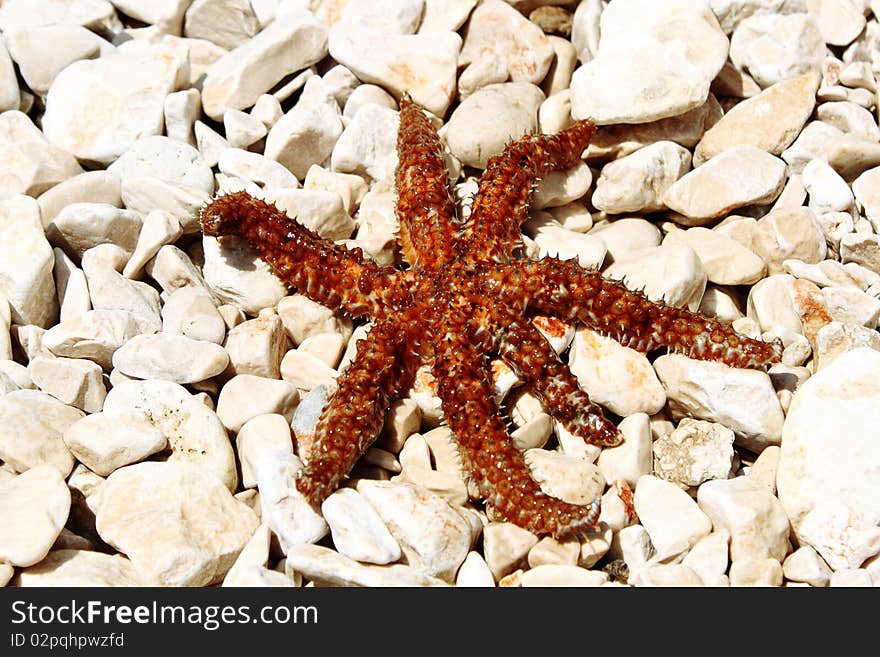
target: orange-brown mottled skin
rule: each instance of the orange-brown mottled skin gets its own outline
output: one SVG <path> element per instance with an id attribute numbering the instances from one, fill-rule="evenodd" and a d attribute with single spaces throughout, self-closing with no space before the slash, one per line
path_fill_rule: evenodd
<path id="1" fill-rule="evenodd" d="M 571 261 L 525 259 L 519 227 L 526 217 L 534 181 L 547 173 L 576 165 L 596 128 L 585 120 L 553 136 L 532 134 L 510 144 L 502 154 L 489 160 L 467 222 L 458 221 L 437 134 L 421 109 L 405 96 L 401 103 L 397 172 L 399 243 L 409 269 L 381 267 L 365 259 L 360 249 L 349 250 L 320 238 L 272 206 L 243 192 L 218 197 L 202 210 L 202 224 L 205 235 L 242 235 L 250 241 L 279 277 L 316 302 L 375 322 L 367 337 L 359 342 L 355 358 L 337 379 L 338 389 L 321 414 L 310 453 L 295 485 L 315 505 L 332 493 L 378 434 L 391 403 L 409 390 L 420 364 L 430 363 L 445 416 L 457 439 L 463 463 L 481 495 L 500 516 L 535 533 L 562 536 L 597 524 L 599 500 L 586 505 L 571 504 L 542 492 L 508 434 L 493 393 L 489 358 L 498 354 L 543 400 L 548 412 L 573 433 L 596 445 L 615 445 L 620 439 L 616 426 L 603 415 L 531 321 L 533 312 L 580 323 L 642 351 L 663 347 L 697 358 L 717 360 L 737 367 L 763 367 L 780 358 L 780 345 L 751 340 L 710 318 L 657 303 Z"/>

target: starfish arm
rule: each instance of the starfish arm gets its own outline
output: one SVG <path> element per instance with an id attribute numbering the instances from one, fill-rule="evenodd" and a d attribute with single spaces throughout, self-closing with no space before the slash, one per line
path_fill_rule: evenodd
<path id="1" fill-rule="evenodd" d="M 764 369 L 781 360 L 782 345 L 778 340 L 771 343 L 749 338 L 736 332 L 731 326 L 694 312 L 651 301 L 642 293 L 631 291 L 620 282 L 603 278 L 596 270 L 584 270 L 574 262 L 546 259 L 541 261 L 526 261 L 515 263 L 510 267 L 511 282 L 518 280 L 510 292 L 518 295 L 526 288 L 529 306 L 562 319 L 576 320 L 624 345 L 643 352 L 663 347 L 695 359 L 718 361 L 733 367 Z"/>
<path id="2" fill-rule="evenodd" d="M 484 261 L 506 262 L 512 259 L 517 248 L 521 246 L 520 226 L 527 218 L 535 180 L 554 170 L 563 170 L 576 165 L 595 131 L 595 124 L 590 121 L 581 121 L 555 135 L 527 135 L 508 145 L 502 153 L 489 159 L 465 227 L 464 238 L 471 258 Z"/>
<path id="3" fill-rule="evenodd" d="M 399 327 L 406 325 L 413 326 L 407 319 L 399 317 L 378 322 L 358 345 L 356 356 L 337 379 L 337 391 L 327 403 L 317 424 L 314 438 L 303 468 L 297 476 L 296 487 L 312 504 L 318 505 L 335 490 L 360 457 L 377 438 L 392 402 L 411 385 L 419 360 L 403 350 L 407 340 L 413 337 Z"/>
<path id="4" fill-rule="evenodd" d="M 422 109 L 405 95 L 401 104 L 397 151 L 399 159 L 396 171 L 397 213 L 399 224 L 398 238 L 405 259 L 410 265 L 433 269 L 451 263 L 456 256 L 457 225 L 454 202 L 438 136 Z"/>
<path id="5" fill-rule="evenodd" d="M 518 376 L 531 385 L 533 391 L 543 403 L 549 414 L 560 422 L 572 433 L 581 437 L 588 443 L 603 446 L 614 446 L 620 443 L 621 437 L 616 426 L 605 417 L 601 407 L 592 402 L 566 364 L 562 363 L 545 338 L 526 317 L 518 320 L 505 320 L 498 342 L 499 354 Z"/>
<path id="6" fill-rule="evenodd" d="M 477 484 L 480 492 L 502 517 L 536 534 L 550 534 L 559 537 L 593 526 L 598 522 L 599 508 L 598 500 L 584 506 L 567 503 L 544 493 L 532 477 L 522 454 L 513 444 L 500 417 L 488 376 L 486 360 L 470 342 L 451 338 L 462 333 L 452 330 L 435 348 L 434 374 L 437 380 L 437 390 L 447 420 L 456 437 L 463 463 Z"/>
<path id="7" fill-rule="evenodd" d="M 383 268 L 365 259 L 359 249 L 349 250 L 321 237 L 289 217 L 270 203 L 254 197 L 245 192 L 236 192 L 217 197 L 201 210 L 201 221 L 203 233 L 211 236 L 236 235 L 245 237 L 257 250 L 261 258 L 268 263 L 277 277 L 314 301 L 335 309 L 342 308 L 354 317 L 380 314 L 379 297 L 385 283 L 394 273 L 391 269 Z"/>

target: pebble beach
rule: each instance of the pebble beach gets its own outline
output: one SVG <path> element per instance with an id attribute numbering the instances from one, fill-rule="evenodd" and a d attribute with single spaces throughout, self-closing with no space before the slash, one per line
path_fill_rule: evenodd
<path id="1" fill-rule="evenodd" d="M 880 587 L 880 250 L 880 0 L 56 0 L 3 0 L 0 4 L 0 585 L 14 587 L 422 587 Z M 247 240 L 203 235 L 199 211 L 218 195 L 243 191 L 271 203 L 323 238 L 362 252 L 380 265 L 401 267 L 395 184 L 400 101 L 405 93 L 427 110 L 439 134 L 459 213 L 466 217 L 487 161 L 523 134 L 558 132 L 585 118 L 599 127 L 577 166 L 537 180 L 522 238 L 527 258 L 573 260 L 655 300 L 729 322 L 743 336 L 784 345 L 781 361 L 764 371 L 634 349 L 581 324 L 535 316 L 534 323 L 586 392 L 617 423 L 624 442 L 602 449 L 571 434 L 503 359 L 492 360 L 493 389 L 513 441 L 544 492 L 576 505 L 602 500 L 598 526 L 564 538 L 542 537 L 494 516 L 474 492 L 445 418 L 430 367 L 422 367 L 407 395 L 392 403 L 380 434 L 339 489 L 315 507 L 294 486 L 323 408 L 371 325 L 314 302 L 279 280 Z"/>

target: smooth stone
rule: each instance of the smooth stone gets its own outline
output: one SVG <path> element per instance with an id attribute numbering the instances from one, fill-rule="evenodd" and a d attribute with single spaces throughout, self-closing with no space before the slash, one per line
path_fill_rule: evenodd
<path id="1" fill-rule="evenodd" d="M 103 203 L 117 207 L 121 207 L 120 185 L 118 179 L 102 170 L 81 173 L 65 179 L 39 195 L 37 199 L 41 212 L 41 217 L 44 227 L 48 226 L 59 212 L 68 205 L 79 202 L 88 202 Z"/>
<path id="2" fill-rule="evenodd" d="M 267 309 L 257 318 L 243 322 L 230 330 L 224 343 L 225 350 L 228 354 L 227 376 L 241 374 L 249 374 L 274 379 L 281 377 L 281 363 L 287 348 L 288 339 L 281 319 L 272 311 Z"/>
<path id="3" fill-rule="evenodd" d="M 145 215 L 155 210 L 162 210 L 178 218 L 184 233 L 189 235 L 200 231 L 199 210 L 211 200 L 210 195 L 192 187 L 153 176 L 142 176 L 123 179 L 120 188 L 121 198 L 126 208 Z"/>
<path id="4" fill-rule="evenodd" d="M 678 354 L 668 354 L 654 360 L 654 368 L 667 393 L 667 402 L 673 418 L 691 417 L 719 423 L 733 430 L 736 435 L 736 444 L 759 453 L 766 446 L 780 444 L 784 418 L 782 410 L 768 375 L 760 371 L 729 367 L 720 363 L 693 360 Z"/>
<path id="5" fill-rule="evenodd" d="M 685 244 L 664 244 L 659 246 L 640 249 L 634 253 L 616 260 L 604 272 L 604 276 L 622 281 L 630 290 L 641 290 L 650 300 L 677 307 L 686 307 L 693 311 L 698 308 L 707 282 L 707 275 L 697 254 L 693 249 Z"/>
<path id="6" fill-rule="evenodd" d="M 846 287 L 830 286 L 822 289 L 822 296 L 829 312 L 834 320 L 855 325 L 860 325 L 870 328 L 876 327 L 880 318 L 880 299 L 858 290 Z"/>
<path id="7" fill-rule="evenodd" d="M 690 549 L 701 539 L 709 534 L 712 528 L 712 522 L 689 495 L 676 485 L 651 475 L 642 475 L 637 483 L 633 499 L 634 506 L 642 525 L 649 535 L 650 540 L 657 552 L 658 560 L 675 556 Z"/>
<path id="8" fill-rule="evenodd" d="M 849 324 L 837 321 L 832 321 L 818 330 L 816 337 L 815 358 L 816 356 L 815 368 L 817 372 L 829 365 L 841 355 L 859 347 L 868 347 L 880 352 L 880 334 L 875 330 L 859 325 Z"/>
<path id="9" fill-rule="evenodd" d="M 706 586 L 720 584 L 728 569 L 728 561 L 730 535 L 728 531 L 716 527 L 713 532 L 698 541 L 691 549 L 682 561 L 682 565 L 687 566 L 697 574 Z"/>
<path id="10" fill-rule="evenodd" d="M 351 70 L 361 81 L 381 86 L 399 100 L 403 93 L 409 93 L 414 101 L 437 116 L 444 116 L 455 94 L 458 59 L 462 44 L 462 38 L 455 32 L 424 34 L 389 34 L 356 24 L 341 22 L 331 28 L 328 41 L 329 52 L 333 59 Z M 375 46 L 381 42 L 381 49 Z"/>
<path id="11" fill-rule="evenodd" d="M 31 468 L 26 472 L 0 484 L 0 555 L 0 561 L 16 566 L 25 567 L 38 563 L 46 556 L 66 522 L 71 504 L 71 495 L 61 474 L 53 466 L 40 465 Z"/>
<path id="12" fill-rule="evenodd" d="M 222 388 L 217 403 L 217 414 L 225 427 L 232 432 L 238 432 L 245 422 L 256 416 L 271 413 L 277 413 L 291 418 L 300 398 L 299 394 L 294 386 L 288 382 L 245 374 L 232 377 Z"/>
<path id="13" fill-rule="evenodd" d="M 101 410 L 106 393 L 102 368 L 92 361 L 79 359 L 37 357 L 29 362 L 28 371 L 34 384 L 41 390 L 48 393 L 60 401 L 89 413 L 94 413 Z"/>
<path id="14" fill-rule="evenodd" d="M 829 142 L 825 152 L 828 162 L 837 172 L 847 180 L 852 180 L 865 171 L 880 165 L 880 144 L 856 137 L 840 133 L 839 138 Z"/>
<path id="15" fill-rule="evenodd" d="M 268 265 L 260 259 L 256 250 L 243 238 L 233 238 L 225 237 L 222 242 L 213 237 L 205 236 L 202 240 L 205 260 L 203 269 L 204 280 L 215 295 L 221 302 L 233 303 L 249 314 L 256 315 L 261 309 L 275 306 L 279 300 L 287 294 L 287 288 L 272 272 Z"/>
<path id="16" fill-rule="evenodd" d="M 840 243 L 840 254 L 842 263 L 856 263 L 880 275 L 880 236 L 872 234 L 858 234 L 854 233 L 843 236 Z"/>
<path id="17" fill-rule="evenodd" d="M 459 66 L 465 67 L 459 82 L 463 97 L 479 88 L 465 83 L 475 77 L 474 72 L 488 65 L 499 68 L 501 72 L 495 82 L 511 81 L 538 84 L 546 77 L 554 58 L 554 49 L 549 39 L 540 28 L 509 4 L 498 0 L 490 0 L 479 5 L 470 16 L 467 32 L 459 56 Z"/>
<path id="18" fill-rule="evenodd" d="M 120 554 L 112 555 L 85 549 L 54 549 L 47 554 L 45 558 L 35 565 L 21 570 L 16 577 L 16 585 L 23 587 L 136 587 L 145 585 L 140 575 L 130 560 Z"/>
<path id="19" fill-rule="evenodd" d="M 367 191 L 367 185 L 364 179 L 358 175 L 334 172 L 317 165 L 312 165 L 307 172 L 303 185 L 304 189 L 309 189 L 336 192 L 342 200 L 346 213 L 353 216 L 366 197 Z"/>
<path id="20" fill-rule="evenodd" d="M 637 413 L 653 414 L 659 411 L 665 403 L 665 394 L 647 358 L 636 350 L 623 346 L 612 338 L 605 337 L 587 328 L 581 328 L 576 331 L 569 355 L 568 363 L 572 373 L 593 401 L 607 407 L 613 412 L 624 417 Z"/>
<path id="21" fill-rule="evenodd" d="M 807 583 L 814 587 L 824 587 L 828 585 L 832 575 L 831 569 L 812 547 L 805 545 L 800 547 L 786 557 L 782 564 L 784 579 Z"/>
<path id="22" fill-rule="evenodd" d="M 322 513 L 330 529 L 334 545 L 341 554 L 357 561 L 382 565 L 398 561 L 402 554 L 400 547 L 386 527 L 379 515 L 360 493 L 353 489 L 340 489 L 329 496 L 321 506 Z"/>
<path id="23" fill-rule="evenodd" d="M 136 416 L 123 413 L 108 413 L 98 412 L 87 416 L 70 425 L 62 435 L 64 442 L 77 459 L 98 475 L 105 477 L 117 469 L 142 460 L 151 455 L 161 451 L 167 446 L 168 442 L 164 434 L 152 424 Z"/>
<path id="24" fill-rule="evenodd" d="M 657 476 L 677 484 L 683 488 L 697 486 L 709 480 L 726 479 L 731 470 L 734 454 L 733 445 L 735 437 L 733 431 L 722 425 L 684 417 L 673 432 L 655 441 L 653 445 L 654 459 L 654 471 Z"/>
<path id="25" fill-rule="evenodd" d="M 763 331 L 780 327 L 798 333 L 804 333 L 804 327 L 799 310 L 795 306 L 792 292 L 797 279 L 787 274 L 776 274 L 761 280 L 751 288 L 747 301 L 747 316 L 757 322 Z"/>
<path id="26" fill-rule="evenodd" d="M 552 564 L 561 565 L 578 565 L 580 553 L 580 545 L 577 539 L 571 538 L 560 540 L 548 536 L 543 538 L 533 547 L 529 550 L 528 557 L 529 568 L 535 568 L 542 565 Z"/>
<path id="27" fill-rule="evenodd" d="M 314 15 L 306 11 L 291 11 L 283 14 L 251 38 L 227 53 L 209 67 L 202 85 L 202 102 L 205 113 L 213 120 L 220 121 L 226 109 L 244 109 L 253 105 L 260 95 L 267 92 L 288 75 L 307 68 L 322 59 L 327 53 L 327 30 Z"/>
<path id="28" fill-rule="evenodd" d="M 186 10 L 183 31 L 183 36 L 193 39 L 204 39 L 230 51 L 241 45 L 259 32 L 261 26 L 256 14 L 248 0 L 195 0 Z"/>
<path id="29" fill-rule="evenodd" d="M 68 427 L 84 416 L 83 411 L 67 405 L 44 392 L 35 390 L 17 390 L 0 397 L 0 458 L 15 470 L 21 472 L 42 465 L 53 466 L 64 478 L 71 472 L 75 460 L 61 438 Z"/>
<path id="30" fill-rule="evenodd" d="M 607 251 L 605 263 L 609 265 L 619 260 L 630 260 L 638 253 L 661 244 L 661 234 L 658 228 L 652 223 L 640 218 L 632 218 L 623 218 L 610 222 L 597 224 L 588 233 L 599 238 L 605 243 Z"/>
<path id="31" fill-rule="evenodd" d="M 160 333 L 152 335 L 139 335 L 132 338 L 113 354 L 113 367 L 133 378 L 166 380 L 181 384 L 202 381 L 223 372 L 229 362 L 229 356 L 224 348 L 213 343 L 196 340 L 180 335 Z"/>
<path id="32" fill-rule="evenodd" d="M 618 446 L 603 449 L 598 458 L 597 465 L 606 482 L 612 482 L 623 481 L 630 486 L 634 487 L 641 476 L 652 472 L 653 465 L 652 448 L 652 440 L 647 413 L 635 413 L 624 418 L 618 426 L 624 441 Z"/>
<path id="33" fill-rule="evenodd" d="M 551 257 L 561 260 L 576 259 L 579 265 L 584 268 L 598 268 L 605 259 L 606 247 L 602 241 L 593 236 L 567 229 L 554 220 L 549 218 L 545 212 L 539 215 L 525 222 L 522 227 L 523 232 L 534 240 L 537 254 L 529 254 L 538 259 Z"/>
<path id="34" fill-rule="evenodd" d="M 299 390 L 308 391 L 320 385 L 334 386 L 334 379 L 338 376 L 338 371 L 329 366 L 325 362 L 313 355 L 297 349 L 292 349 L 287 352 L 282 359 L 279 367 L 281 379 L 293 385 Z"/>
<path id="35" fill-rule="evenodd" d="M 65 148 L 52 143 L 27 115 L 14 108 L 0 114 L 0 169 L 1 190 L 8 194 L 24 194 L 36 196 L 62 182 L 84 172 L 75 157 Z"/>
<path id="36" fill-rule="evenodd" d="M 783 570 L 779 561 L 772 558 L 765 558 L 757 559 L 745 558 L 732 563 L 729 572 L 730 586 L 735 587 L 777 587 L 782 585 L 783 577 Z"/>
<path id="37" fill-rule="evenodd" d="M 377 512 L 399 545 L 409 564 L 425 574 L 450 582 L 454 581 L 455 574 L 470 550 L 473 539 L 473 529 L 468 519 L 445 501 L 442 497 L 413 484 L 361 480 L 357 486 L 357 490 Z"/>
<path id="38" fill-rule="evenodd" d="M 252 510 L 243 503 L 235 499 L 219 479 L 192 463 L 146 462 L 121 468 L 109 476 L 98 492 L 96 525 L 101 538 L 127 556 L 145 581 L 167 586 L 201 586 L 221 581 L 260 523 Z"/>
<path id="39" fill-rule="evenodd" d="M 242 485 L 246 488 L 255 488 L 257 484 L 257 469 L 262 453 L 267 450 L 278 450 L 293 453 L 293 446 L 290 423 L 285 416 L 275 413 L 254 416 L 243 424 L 236 437 L 236 450 L 241 465 Z"/>
<path id="40" fill-rule="evenodd" d="M 455 585 L 458 587 L 495 587 L 495 581 L 491 571 L 482 556 L 478 552 L 470 551 L 461 566 L 456 576 Z"/>
<path id="41" fill-rule="evenodd" d="M 219 155 L 217 165 L 222 173 L 255 183 L 265 188 L 291 189 L 299 187 L 299 182 L 290 170 L 278 162 L 258 153 L 230 147 L 222 150 Z"/>
<path id="42" fill-rule="evenodd" d="M 304 179 L 310 166 L 323 163 L 329 159 L 344 127 L 339 106 L 329 85 L 317 76 L 307 80 L 298 102 L 274 124 L 266 139 L 265 156 L 278 162 L 300 179 Z"/>
<path id="43" fill-rule="evenodd" d="M 4 297 L 11 312 L 10 320 L 17 324 L 33 324 L 47 329 L 57 318 L 58 308 L 53 271 L 55 260 L 53 252 L 43 232 L 39 206 L 33 198 L 16 194 L 0 200 L 0 297 Z"/>
<path id="44" fill-rule="evenodd" d="M 286 573 L 267 569 L 271 540 L 271 533 L 267 524 L 262 522 L 225 576 L 221 586 L 225 587 L 280 586 L 294 587 L 299 585 L 297 581 Z"/>
<path id="45" fill-rule="evenodd" d="M 196 144 L 193 128 L 195 122 L 201 114 L 201 96 L 199 90 L 191 88 L 190 89 L 174 92 L 166 96 L 163 106 L 163 111 L 166 135 L 173 140 L 193 146 Z"/>
<path id="46" fill-rule="evenodd" d="M 610 163 L 603 167 L 592 197 L 592 203 L 598 209 L 613 214 L 632 212 L 648 212 L 660 210 L 666 207 L 662 201 L 663 193 L 690 169 L 691 155 L 688 150 L 672 141 L 658 141 Z"/>
<path id="47" fill-rule="evenodd" d="M 96 310 L 118 310 L 130 312 L 137 324 L 139 333 L 151 333 L 161 330 L 160 308 L 160 296 L 157 290 L 147 283 L 127 279 L 116 270 L 119 260 L 124 261 L 126 253 L 114 245 L 106 244 L 94 247 L 83 255 L 82 267 L 88 286 L 91 305 Z M 118 261 L 115 256 L 122 256 Z"/>
<path id="48" fill-rule="evenodd" d="M 176 290 L 167 296 L 162 307 L 163 332 L 169 334 L 178 334 L 196 340 L 221 344 L 226 336 L 226 326 L 224 321 L 213 301 L 205 290 L 192 287 L 184 287 Z"/>
<path id="49" fill-rule="evenodd" d="M 880 185 L 880 167 L 875 167 L 860 174 L 852 183 L 852 192 L 863 210 L 865 215 L 875 228 L 875 232 L 880 223 L 880 192 L 878 192 L 878 185 Z"/>
<path id="50" fill-rule="evenodd" d="M 465 165 L 484 169 L 489 158 L 502 152 L 508 141 L 537 131 L 537 111 L 544 98 L 543 92 L 537 86 L 524 82 L 503 82 L 485 86 L 463 100 L 452 113 L 445 127 L 445 138 L 451 153 Z"/>
<path id="51" fill-rule="evenodd" d="M 779 155 L 786 161 L 792 173 L 800 175 L 807 163 L 815 159 L 827 159 L 828 155 L 834 144 L 845 137 L 844 133 L 835 127 L 823 122 L 814 120 L 807 123 L 792 144 Z M 839 171 L 837 167 L 832 168 Z"/>
<path id="52" fill-rule="evenodd" d="M 277 303 L 277 311 L 282 320 L 284 327 L 293 343 L 298 346 L 309 337 L 325 333 L 339 333 L 347 339 L 352 336 L 352 325 L 350 320 L 336 315 L 334 311 L 297 293 L 283 298 Z"/>
<path id="53" fill-rule="evenodd" d="M 111 370 L 113 353 L 130 339 L 140 333 L 137 317 L 127 310 L 98 309 L 89 311 L 54 326 L 43 335 L 43 344 L 54 356 L 73 358 L 84 358 L 94 361 L 106 371 Z"/>
<path id="54" fill-rule="evenodd" d="M 391 176 L 396 165 L 396 139 L 399 123 L 399 116 L 397 112 L 387 107 L 371 103 L 362 107 L 347 125 L 334 146 L 330 160 L 330 169 L 335 172 L 368 176 L 374 180 L 383 180 Z"/>
<path id="55" fill-rule="evenodd" d="M 527 571 L 523 574 L 521 586 L 526 587 L 597 587 L 607 582 L 609 578 L 608 574 L 602 571 L 590 570 L 571 565 L 553 564 L 546 564 L 538 566 Z"/>
<path id="56" fill-rule="evenodd" d="M 114 244 L 129 252 L 133 252 L 143 225 L 143 216 L 138 212 L 119 208 L 107 203 L 78 202 L 66 205 L 46 226 L 46 236 L 52 245 L 60 247 L 70 256 L 76 260 L 81 259 L 86 250 L 102 244 Z"/>
<path id="57" fill-rule="evenodd" d="M 266 125 L 258 119 L 240 110 L 230 108 L 223 113 L 224 132 L 231 148 L 247 148 L 255 144 L 266 136 L 268 132 Z"/>
<path id="58" fill-rule="evenodd" d="M 597 466 L 585 459 L 538 448 L 531 448 L 524 453 L 525 460 L 531 472 L 532 476 L 544 492 L 572 504 L 584 505 L 589 504 L 600 497 L 605 486 L 605 481 Z"/>
<path id="59" fill-rule="evenodd" d="M 873 429 L 877 422 L 877 399 L 880 388 L 880 353 L 870 348 L 858 348 L 841 355 L 796 389 L 785 423 L 777 480 L 778 495 L 800 543 L 813 546 L 833 569 L 856 568 L 880 549 L 880 533 L 875 524 L 880 513 L 876 496 L 878 457 Z"/>
<path id="60" fill-rule="evenodd" d="M 103 411 L 107 414 L 127 414 L 145 420 L 162 432 L 168 440 L 171 451 L 168 462 L 190 462 L 214 476 L 232 491 L 236 490 L 238 479 L 234 453 L 227 434 L 217 414 L 180 385 L 169 381 L 153 380 L 138 381 L 132 380 L 115 385 L 106 397 Z"/>
<path id="61" fill-rule="evenodd" d="M 804 185 L 809 197 L 809 207 L 816 215 L 831 212 L 844 212 L 849 210 L 854 200 L 854 191 L 858 190 L 857 182 L 854 182 L 852 191 L 843 178 L 823 160 L 816 159 L 809 162 L 804 168 L 802 173 Z"/>
<path id="62" fill-rule="evenodd" d="M 362 107 L 368 104 L 376 104 L 392 110 L 397 110 L 398 104 L 394 97 L 379 86 L 371 84 L 360 84 L 349 95 L 342 109 L 342 117 L 353 118 Z"/>
<path id="63" fill-rule="evenodd" d="M 126 263 L 122 273 L 125 278 L 134 279 L 139 278 L 142 270 L 146 263 L 153 258 L 164 245 L 174 243 L 183 233 L 183 229 L 175 216 L 163 210 L 154 210 L 146 215 L 133 253 Z"/>
<path id="64" fill-rule="evenodd" d="M 117 159 L 107 168 L 107 172 L 116 177 L 123 183 L 128 179 L 147 177 L 153 177 L 196 189 L 207 194 L 214 193 L 214 182 L 213 173 L 197 149 L 185 143 L 160 135 L 142 137 L 136 141 Z"/>
<path id="65" fill-rule="evenodd" d="M 824 102 L 816 107 L 816 115 L 817 119 L 835 127 L 848 135 L 874 142 L 880 141 L 880 129 L 877 125 L 877 121 L 869 110 L 849 101 Z"/>
<path id="66" fill-rule="evenodd" d="M 708 95 L 711 82 L 722 67 L 727 55 L 728 43 L 708 5 L 683 0 L 660 5 L 642 0 L 626 0 L 607 7 L 601 14 L 598 52 L 574 73 L 571 84 L 572 94 L 572 116 L 576 119 L 591 117 L 600 125 L 619 123 L 643 123 L 678 115 L 701 105 Z"/>
<path id="67" fill-rule="evenodd" d="M 832 573 L 829 583 L 829 587 L 845 587 L 849 588 L 856 587 L 872 587 L 874 586 L 871 574 L 865 569 L 842 569 Z"/>
<path id="68" fill-rule="evenodd" d="M 760 93 L 737 104 L 704 134 L 695 151 L 693 163 L 697 166 L 728 149 L 737 146 L 752 146 L 776 155 L 780 154 L 791 145 L 813 112 L 816 92 L 819 85 L 819 76 L 814 71 L 795 78 L 778 82 Z"/>
<path id="69" fill-rule="evenodd" d="M 758 84 L 765 88 L 781 81 L 819 70 L 825 55 L 826 48 L 818 25 L 814 18 L 804 13 L 797 13 L 788 15 L 772 14 L 752 16 L 741 21 L 730 38 L 730 58 L 735 67 L 750 74 Z"/>
<path id="70" fill-rule="evenodd" d="M 506 522 L 491 522 L 483 528 L 483 552 L 489 569 L 496 581 L 500 581 L 504 577 L 526 564 L 528 555 L 538 542 L 538 538 L 530 532 L 512 523 Z"/>
<path id="71" fill-rule="evenodd" d="M 316 543 L 328 534 L 329 528 L 322 516 L 317 512 L 296 488 L 295 477 L 303 466 L 299 458 L 285 450 L 264 450 L 261 454 L 256 471 L 261 507 L 261 517 L 277 537 L 281 550 L 285 555 L 289 553 L 292 547 L 307 543 Z"/>
<path id="72" fill-rule="evenodd" d="M 703 227 L 695 227 L 684 230 L 673 230 L 664 237 L 663 244 L 683 244 L 691 248 L 697 255 L 706 273 L 707 281 L 720 285 L 745 285 L 752 284 L 763 278 L 767 270 L 765 262 L 759 255 L 728 236 Z"/>
<path id="73" fill-rule="evenodd" d="M 18 82 L 13 62 L 10 56 L 5 38 L 0 44 L 0 112 L 11 110 L 15 111 L 21 108 L 22 95 L 18 85 Z"/>
<path id="74" fill-rule="evenodd" d="M 402 587 L 447 586 L 443 580 L 428 575 L 414 567 L 397 564 L 387 566 L 369 565 L 361 564 L 328 548 L 316 545 L 302 544 L 291 547 L 287 554 L 287 564 L 290 568 L 322 586 L 365 587 Z"/>
<path id="75" fill-rule="evenodd" d="M 355 223 L 346 211 L 341 196 L 337 193 L 332 191 L 305 189 L 289 189 L 285 190 L 271 190 L 267 195 L 267 199 L 288 215 L 320 236 L 329 240 L 341 240 L 349 237 L 355 227 Z"/>
<path id="76" fill-rule="evenodd" d="M 734 563 L 740 560 L 771 558 L 781 562 L 789 551 L 788 537 L 790 530 L 788 518 L 779 500 L 768 490 L 748 477 L 737 477 L 732 479 L 710 481 L 700 486 L 697 498 L 701 510 L 711 518 L 716 529 L 723 529 L 730 533 L 730 558 Z"/>
<path id="77" fill-rule="evenodd" d="M 765 205 L 773 201 L 781 192 L 785 181 L 785 161 L 753 146 L 737 146 L 726 150 L 707 161 L 701 166 L 682 177 L 666 190 L 663 196 L 664 205 L 684 216 L 677 221 L 686 225 L 702 225 L 739 207 L 750 205 Z"/>
<path id="78" fill-rule="evenodd" d="M 554 171 L 547 174 L 539 181 L 532 197 L 531 207 L 536 210 L 564 205 L 581 198 L 586 194 L 592 182 L 592 174 L 590 168 L 582 162 L 565 171 Z"/>
<path id="79" fill-rule="evenodd" d="M 689 566 L 682 564 L 653 564 L 639 570 L 630 577 L 630 582 L 636 586 L 641 587 L 700 587 L 705 585 L 701 577 Z"/>
<path id="80" fill-rule="evenodd" d="M 185 69 L 186 61 L 157 47 L 152 52 L 134 53 L 111 53 L 93 60 L 78 61 L 65 68 L 54 78 L 46 97 L 46 109 L 43 119 L 43 131 L 50 142 L 83 160 L 107 165 L 120 156 L 141 136 L 160 134 L 164 124 L 164 98 L 175 89 Z"/>

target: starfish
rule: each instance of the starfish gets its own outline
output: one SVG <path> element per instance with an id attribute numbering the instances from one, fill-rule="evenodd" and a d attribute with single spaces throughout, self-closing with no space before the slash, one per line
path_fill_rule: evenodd
<path id="1" fill-rule="evenodd" d="M 575 167 L 596 128 L 592 121 L 581 121 L 554 135 L 526 135 L 489 160 L 466 221 L 458 218 L 437 134 L 422 108 L 405 96 L 401 101 L 396 174 L 398 242 L 405 264 L 383 267 L 365 257 L 359 248 L 348 249 L 318 236 L 267 202 L 241 191 L 219 196 L 201 210 L 203 234 L 245 236 L 280 279 L 314 301 L 374 324 L 366 337 L 358 342 L 355 357 L 337 378 L 337 389 L 323 409 L 309 454 L 296 479 L 296 488 L 315 506 L 335 490 L 378 435 L 391 404 L 410 390 L 419 366 L 430 365 L 443 412 L 456 440 L 464 467 L 482 497 L 497 516 L 538 534 L 560 537 L 597 525 L 600 503 L 572 504 L 543 492 L 510 437 L 493 392 L 489 359 L 500 356 L 542 401 L 548 413 L 572 433 L 595 445 L 614 446 L 622 440 L 616 426 L 589 397 L 531 320 L 536 313 L 580 323 L 643 352 L 663 347 L 694 358 L 720 361 L 734 367 L 764 368 L 781 356 L 781 345 L 750 339 L 712 318 L 650 301 L 647 297 L 574 262 L 547 257 L 537 261 L 525 257 L 520 226 L 526 219 L 535 182 L 550 171 Z"/>

